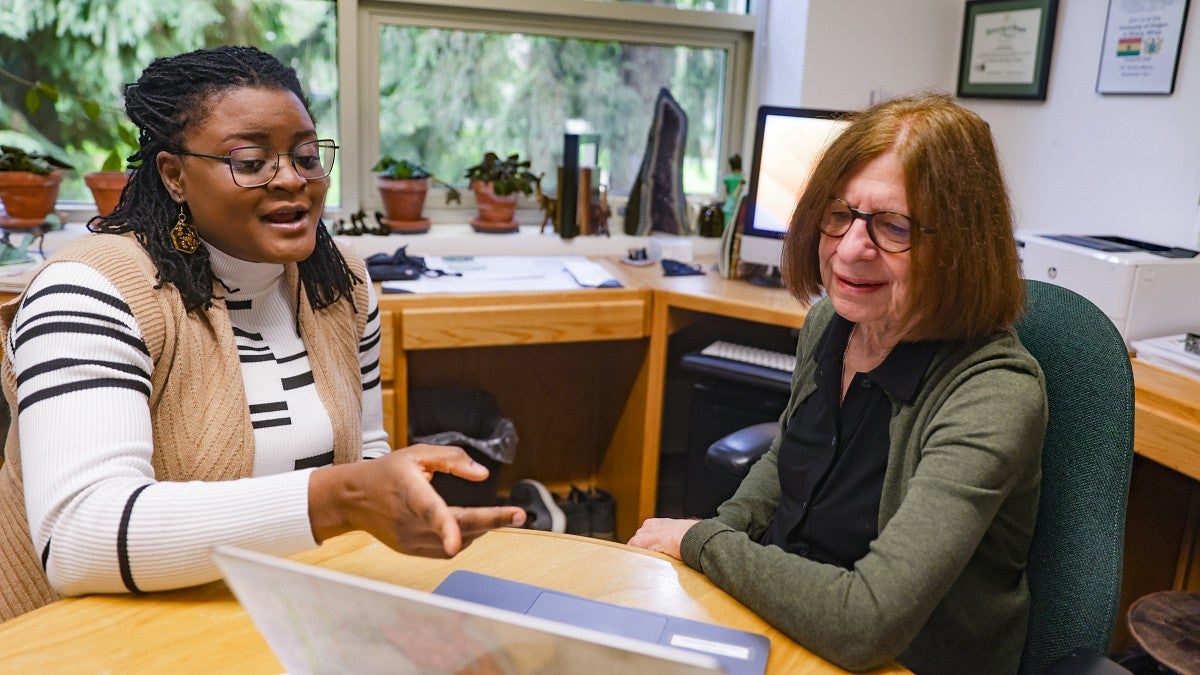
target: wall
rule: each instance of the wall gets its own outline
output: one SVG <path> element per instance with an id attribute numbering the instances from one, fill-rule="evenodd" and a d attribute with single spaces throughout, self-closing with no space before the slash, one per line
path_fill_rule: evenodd
<path id="1" fill-rule="evenodd" d="M 1200 57 L 1200 20 L 1187 23 L 1173 95 L 1100 95 L 1094 91 L 1108 2 L 1101 0 L 1060 0 L 1047 98 L 1044 102 L 977 99 L 962 99 L 962 103 L 980 113 L 993 128 L 1016 210 L 1019 230 L 1122 235 L 1171 245 L 1200 246 Z M 955 91 L 963 16 L 963 0 L 809 0 L 797 3 L 775 0 L 768 6 L 767 39 L 758 90 L 760 103 L 842 109 L 863 107 L 875 98 L 927 88 Z"/>

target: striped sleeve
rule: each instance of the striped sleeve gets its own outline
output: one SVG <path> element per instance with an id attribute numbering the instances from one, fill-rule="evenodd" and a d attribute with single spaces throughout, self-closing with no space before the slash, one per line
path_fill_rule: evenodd
<path id="1" fill-rule="evenodd" d="M 367 321 L 359 345 L 359 358 L 363 389 L 362 398 L 362 408 L 363 458 L 379 457 L 391 451 L 386 432 L 383 427 L 382 393 L 380 360 L 381 348 L 381 323 L 379 307 L 373 286 L 368 277 L 367 282 L 369 296 Z"/>
<path id="2" fill-rule="evenodd" d="M 33 541 L 53 586 L 62 594 L 161 590 L 209 582 L 221 576 L 211 560 L 211 547 L 224 542 L 278 555 L 288 555 L 314 546 L 307 511 L 308 470 L 223 482 L 156 482 L 152 465 L 153 437 L 149 405 L 152 363 L 136 320 L 118 290 L 96 270 L 76 261 L 53 263 L 35 278 L 16 316 L 5 347 L 17 379 L 17 419 L 27 509 Z"/>

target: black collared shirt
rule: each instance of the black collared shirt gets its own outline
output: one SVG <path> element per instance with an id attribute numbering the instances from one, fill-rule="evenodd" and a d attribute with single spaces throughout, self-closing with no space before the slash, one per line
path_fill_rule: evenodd
<path id="1" fill-rule="evenodd" d="M 826 328 L 813 357 L 817 364 L 814 379 L 816 390 L 799 404 L 787 426 L 778 456 L 778 468 L 782 494 L 772 521 L 762 539 L 762 544 L 772 544 L 810 559 L 849 569 L 868 552 L 869 543 L 878 536 L 878 509 L 889 453 L 892 398 L 901 403 L 913 401 L 937 347 L 937 342 L 903 342 L 896 346 L 883 362 L 869 373 L 856 373 L 843 401 L 839 401 L 843 358 L 853 324 L 836 314 Z"/>

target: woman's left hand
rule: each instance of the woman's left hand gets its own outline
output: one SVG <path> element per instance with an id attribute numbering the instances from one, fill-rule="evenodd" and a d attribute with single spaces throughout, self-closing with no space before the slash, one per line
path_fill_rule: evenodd
<path id="1" fill-rule="evenodd" d="M 652 518 L 645 521 L 627 544 L 666 554 L 677 559 L 681 559 L 680 547 L 682 539 L 688 530 L 699 521 L 692 519 L 676 519 Z"/>

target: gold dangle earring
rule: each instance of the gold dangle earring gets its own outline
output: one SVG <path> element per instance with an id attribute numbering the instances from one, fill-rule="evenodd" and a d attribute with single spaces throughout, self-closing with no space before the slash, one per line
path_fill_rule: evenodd
<path id="1" fill-rule="evenodd" d="M 187 254 L 194 254 L 200 245 L 198 233 L 192 224 L 188 223 L 185 215 L 183 203 L 181 203 L 177 221 L 169 234 L 174 248 L 178 251 Z"/>

